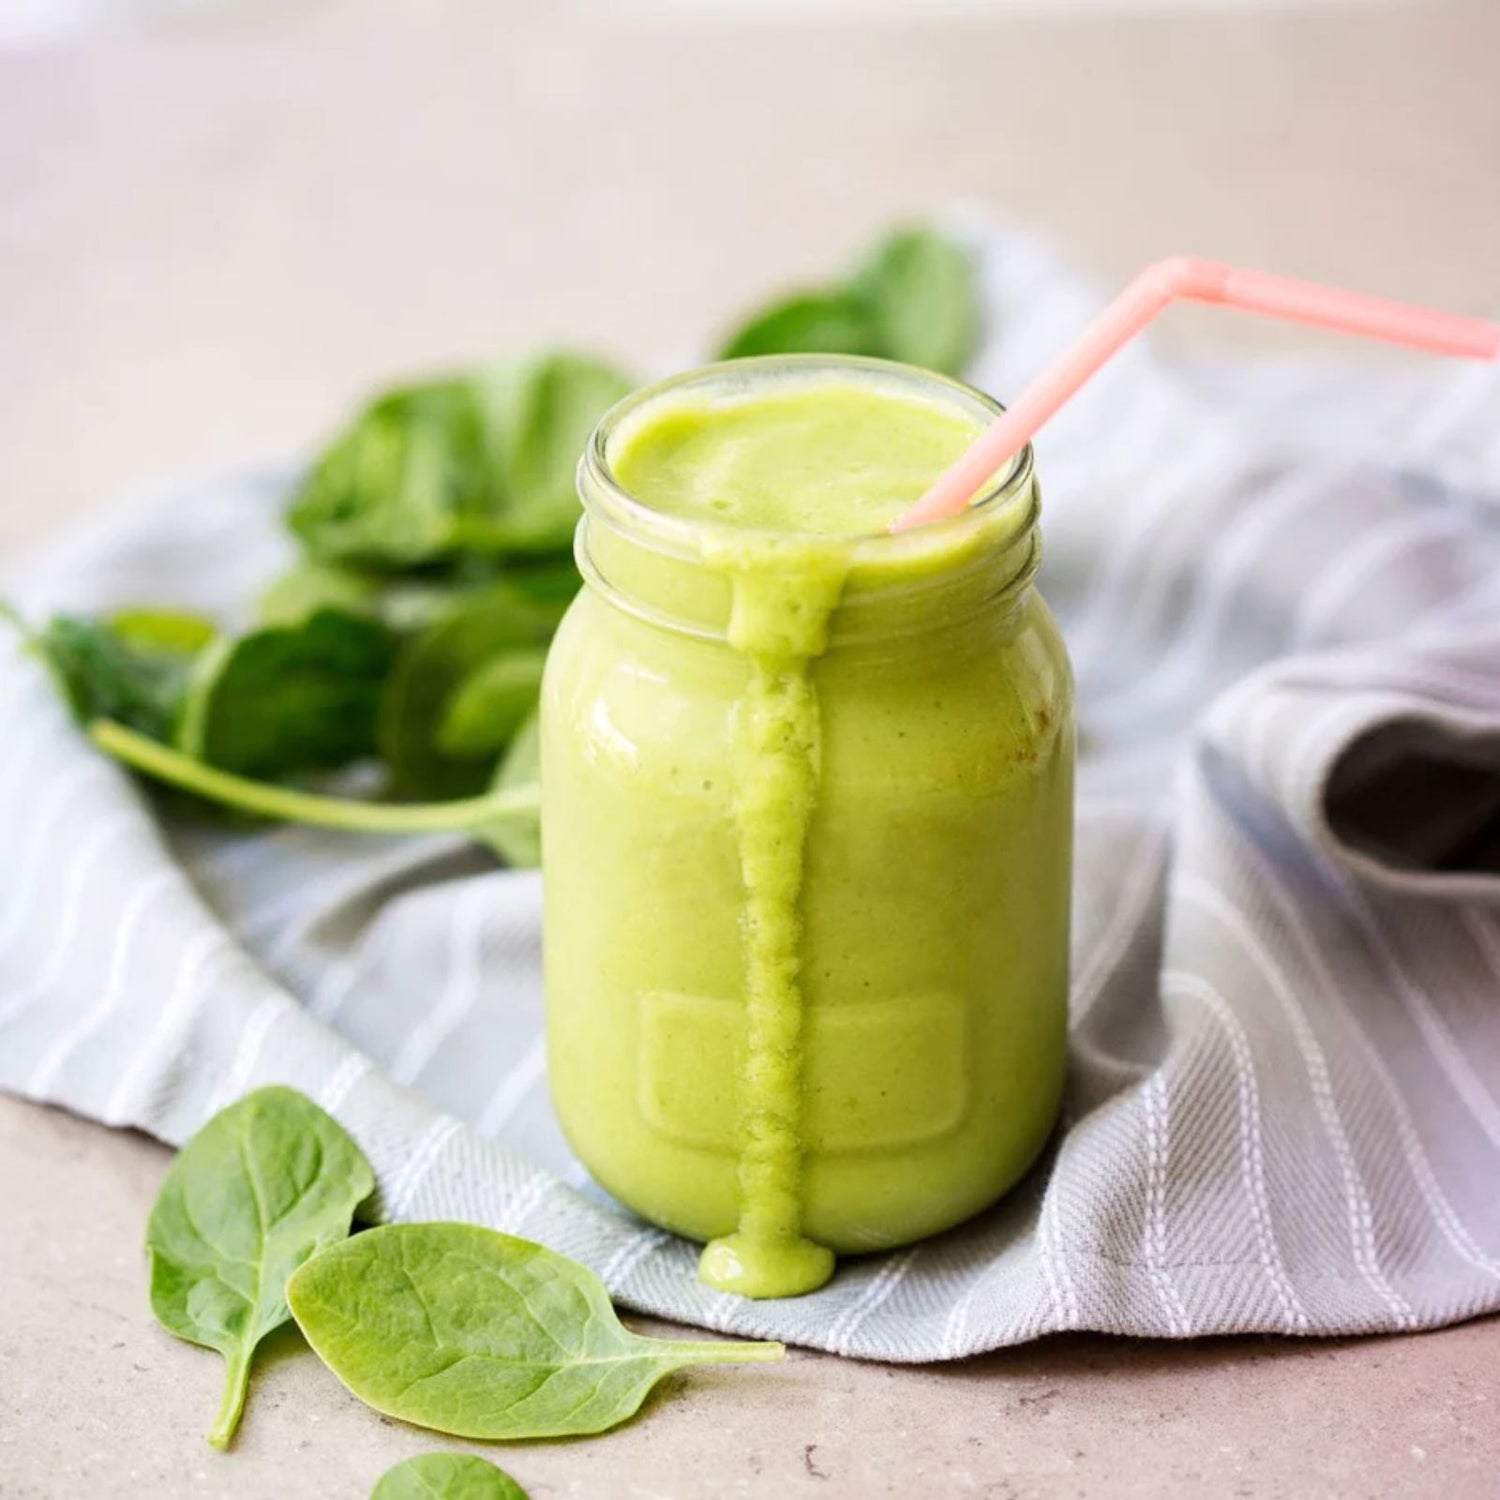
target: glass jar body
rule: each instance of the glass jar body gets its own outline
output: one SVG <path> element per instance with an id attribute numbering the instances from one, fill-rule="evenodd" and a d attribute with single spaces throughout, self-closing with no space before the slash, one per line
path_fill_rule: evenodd
<path id="1" fill-rule="evenodd" d="M 807 663 L 820 715 L 817 799 L 807 826 L 800 903 L 802 1161 L 802 1215 L 806 1235 L 841 1254 L 880 1249 L 941 1232 L 991 1204 L 1024 1173 L 1048 1137 L 1059 1105 L 1065 1064 L 1074 727 L 1071 675 L 1061 638 L 1025 567 L 1010 566 L 1005 586 L 958 599 L 933 586 L 931 602 L 861 603 L 863 629 Z M 543 801 L 549 1072 L 558 1115 L 576 1153 L 604 1188 L 651 1222 L 700 1241 L 726 1234 L 737 1224 L 746 1038 L 735 725 L 752 668 L 725 640 L 630 606 L 652 587 L 650 552 L 609 537 L 633 582 L 629 599 L 594 581 L 573 604 L 552 648 L 542 697 Z M 606 540 L 590 516 L 580 537 L 583 559 Z M 696 566 L 678 556 L 670 561 L 678 590 Z"/>

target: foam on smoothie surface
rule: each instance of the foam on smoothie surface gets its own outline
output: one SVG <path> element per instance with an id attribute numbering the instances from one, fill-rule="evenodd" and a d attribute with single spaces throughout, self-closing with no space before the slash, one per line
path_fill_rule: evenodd
<path id="1" fill-rule="evenodd" d="M 740 400 L 660 402 L 616 435 L 608 457 L 616 478 L 635 498 L 663 513 L 720 524 L 701 537 L 703 561 L 730 577 L 733 593 L 728 643 L 748 660 L 748 681 L 733 718 L 734 815 L 741 879 L 746 1063 L 740 1080 L 739 1227 L 705 1247 L 699 1274 L 714 1287 L 752 1297 L 790 1296 L 814 1290 L 833 1275 L 834 1254 L 802 1233 L 803 1086 L 802 893 L 807 835 L 818 798 L 820 711 L 808 663 L 823 653 L 850 561 L 842 539 L 879 532 L 963 451 L 979 430 L 978 421 L 949 407 L 894 396 L 853 381 L 818 381 Z"/>
<path id="2" fill-rule="evenodd" d="M 790 382 L 784 389 L 744 399 L 662 401 L 617 434 L 610 451 L 610 465 L 621 486 L 655 510 L 689 519 L 727 523 L 760 530 L 826 536 L 869 534 L 882 530 L 964 451 L 982 429 L 977 419 L 953 408 L 898 396 L 851 381 Z"/>

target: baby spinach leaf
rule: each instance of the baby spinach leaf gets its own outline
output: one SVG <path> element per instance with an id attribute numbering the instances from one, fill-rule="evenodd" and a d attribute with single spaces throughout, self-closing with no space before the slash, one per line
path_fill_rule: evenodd
<path id="1" fill-rule="evenodd" d="M 400 635 L 427 627 L 502 578 L 524 597 L 562 608 L 579 588 L 580 579 L 570 553 L 517 560 L 466 558 L 452 564 L 385 574 L 305 560 L 274 580 L 260 596 L 256 613 L 262 625 L 300 625 L 316 610 L 323 607 L 380 619 Z"/>
<path id="2" fill-rule="evenodd" d="M 452 377 L 392 390 L 370 403 L 312 467 L 289 508 L 287 521 L 312 559 L 380 569 L 405 568 L 441 557 L 452 550 L 456 517 L 486 512 L 489 495 L 483 416 L 474 382 Z"/>
<path id="3" fill-rule="evenodd" d="M 379 748 L 399 795 L 440 800 L 474 794 L 486 785 L 493 774 L 498 745 L 493 742 L 476 750 L 446 749 L 440 737 L 452 702 L 471 677 L 496 659 L 521 651 L 546 647 L 566 604 L 538 602 L 523 595 L 509 583 L 501 583 L 461 600 L 427 629 L 403 644 L 386 685 L 378 716 Z"/>
<path id="4" fill-rule="evenodd" d="M 321 605 L 297 624 L 263 627 L 240 637 L 221 639 L 198 659 L 176 737 L 180 749 L 212 765 L 246 776 L 272 778 L 309 770 L 338 768 L 375 753 L 377 709 L 396 655 L 396 638 L 382 622 L 365 615 Z"/>
<path id="5" fill-rule="evenodd" d="M 258 619 L 262 625 L 298 626 L 319 609 L 330 608 L 357 614 L 379 614 L 380 583 L 375 576 L 352 569 L 314 561 L 303 561 L 273 581 L 260 595 L 257 606 Z"/>
<path id="6" fill-rule="evenodd" d="M 476 837 L 491 847 L 511 868 L 535 868 L 541 864 L 541 831 L 539 811 L 528 819 L 511 814 L 475 828 Z M 505 753 L 492 784 L 493 793 L 500 794 L 538 787 L 540 778 L 540 737 L 539 714 L 534 711 L 517 732 Z"/>
<path id="7" fill-rule="evenodd" d="M 495 571 L 477 564 L 449 572 L 393 575 L 384 581 L 378 599 L 378 613 L 392 629 L 404 636 L 423 630 L 444 618 L 467 601 L 483 593 L 495 581 Z"/>
<path id="8" fill-rule="evenodd" d="M 536 705 L 546 658 L 545 647 L 521 648 L 492 658 L 462 681 L 444 709 L 436 737 L 438 749 L 446 755 L 459 757 L 499 753 L 510 741 Z"/>
<path id="9" fill-rule="evenodd" d="M 473 1455 L 453 1453 L 429 1453 L 412 1458 L 392 1467 L 377 1484 L 369 1500 L 527 1500 L 526 1493 L 511 1477 L 486 1460 Z"/>
<path id="10" fill-rule="evenodd" d="M 567 552 L 581 511 L 576 494 L 576 470 L 588 437 L 600 417 L 633 387 L 630 377 L 594 358 L 558 351 L 527 362 L 497 367 L 483 381 L 483 396 L 492 488 L 491 501 L 485 520 L 460 534 L 473 546 L 485 552 Z"/>
<path id="11" fill-rule="evenodd" d="M 472 1224 L 434 1223 L 385 1225 L 327 1250 L 306 1263 L 288 1283 L 288 1300 L 302 1332 L 331 1370 L 359 1398 L 386 1415 L 459 1436 L 484 1439 L 536 1439 L 602 1432 L 631 1417 L 661 1377 L 694 1364 L 772 1360 L 783 1357 L 781 1344 L 659 1340 L 632 1333 L 619 1323 L 604 1286 L 591 1271 L 541 1246 Z"/>
<path id="12" fill-rule="evenodd" d="M 961 373 L 977 337 L 978 317 L 972 267 L 961 248 L 932 230 L 915 227 L 898 231 L 875 246 L 845 282 L 797 294 L 762 309 L 723 343 L 718 357 L 732 359 L 755 355 L 802 353 L 852 354 L 897 360 L 953 374 Z"/>
<path id="13" fill-rule="evenodd" d="M 467 556 L 443 568 L 391 575 L 380 579 L 372 610 L 398 633 L 408 634 L 425 629 L 469 603 L 482 601 L 487 591 L 499 587 L 534 605 L 547 620 L 559 620 L 582 583 L 570 547 L 560 553 L 506 558 Z"/>
<path id="14" fill-rule="evenodd" d="M 215 639 L 219 626 L 212 620 L 196 612 L 158 607 L 133 607 L 116 611 L 107 617 L 108 626 L 121 641 L 137 649 L 190 658 Z"/>
<path id="15" fill-rule="evenodd" d="M 559 619 L 579 590 L 581 579 L 574 561 L 570 544 L 566 550 L 553 555 L 509 562 L 503 570 L 503 581 L 518 594 L 553 617 Z"/>
<path id="16" fill-rule="evenodd" d="M 878 336 L 869 309 L 862 300 L 844 289 L 800 293 L 761 310 L 735 331 L 724 343 L 716 357 L 727 360 L 772 354 L 811 353 L 869 355 L 878 353 Z"/>
<path id="17" fill-rule="evenodd" d="M 84 723 L 101 716 L 115 719 L 157 739 L 170 739 L 178 725 L 194 661 L 217 630 L 211 621 L 183 612 L 133 611 L 111 620 L 58 614 L 42 630 L 28 636 L 29 647 L 47 666 L 75 718 Z"/>
<path id="18" fill-rule="evenodd" d="M 44 659 L 75 717 L 86 725 L 104 722 L 181 749 L 187 757 L 233 771 L 268 777 L 343 766 L 374 753 L 376 712 L 396 651 L 396 635 L 376 618 L 319 605 L 297 623 L 264 627 L 240 637 L 218 636 L 212 622 L 188 612 L 137 608 L 102 620 L 60 615 L 29 637 L 29 647 Z"/>
<path id="19" fill-rule="evenodd" d="M 253 1353 L 262 1337 L 288 1318 L 284 1292 L 288 1276 L 314 1252 L 347 1236 L 355 1207 L 373 1191 L 374 1178 L 364 1156 L 338 1124 L 304 1096 L 289 1088 L 272 1086 L 255 1091 L 212 1118 L 185 1146 L 167 1171 L 146 1229 L 151 1265 L 151 1306 L 162 1325 L 179 1338 L 219 1351 L 229 1363 L 225 1393 L 209 1442 L 222 1449 L 231 1440 L 243 1408 Z"/>
<path id="20" fill-rule="evenodd" d="M 566 551 L 579 513 L 572 477 L 586 439 L 598 417 L 630 389 L 631 379 L 598 360 L 562 350 L 475 376 L 427 382 L 389 392 L 372 403 L 314 464 L 288 509 L 288 523 L 315 561 L 375 571 L 399 571 L 467 558 L 481 559 Z"/>
<path id="21" fill-rule="evenodd" d="M 978 334 L 978 313 L 970 260 L 957 244 L 926 229 L 914 228 L 897 232 L 881 243 L 853 280 L 854 291 L 872 317 L 881 356 L 951 374 L 961 373 L 971 353 Z"/>

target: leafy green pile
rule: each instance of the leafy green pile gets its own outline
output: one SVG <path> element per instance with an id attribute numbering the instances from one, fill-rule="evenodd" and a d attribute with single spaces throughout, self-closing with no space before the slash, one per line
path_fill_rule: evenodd
<path id="1" fill-rule="evenodd" d="M 572 559 L 577 461 L 594 424 L 635 382 L 625 372 L 582 353 L 556 351 L 494 368 L 405 386 L 373 400 L 313 464 L 290 500 L 285 519 L 302 550 L 298 564 L 261 595 L 255 627 L 235 634 L 200 616 L 164 607 L 94 618 L 58 614 L 30 636 L 75 716 L 101 748 L 137 770 L 203 798 L 257 815 L 371 831 L 461 830 L 518 866 L 539 861 L 536 710 L 547 646 L 580 581 Z M 723 341 L 722 358 L 782 353 L 851 353 L 896 359 L 957 374 L 973 348 L 978 325 L 972 269 L 962 249 L 926 228 L 908 228 L 884 238 L 840 283 L 790 296 L 756 314 Z M 375 803 L 318 795 L 306 781 L 372 761 L 384 769 L 384 797 Z"/>
<path id="2" fill-rule="evenodd" d="M 376 1410 L 442 1433 L 493 1440 L 537 1439 L 600 1433 L 632 1417 L 662 1377 L 694 1365 L 779 1360 L 781 1344 L 651 1339 L 622 1326 L 601 1283 L 588 1269 L 539 1245 L 482 1227 L 458 1223 L 393 1224 L 350 1236 L 351 1218 L 375 1186 L 369 1164 L 343 1129 L 313 1102 L 290 1088 L 271 1086 L 255 1091 L 211 1119 L 181 1151 L 166 1175 L 148 1224 L 152 1309 L 175 1336 L 223 1353 L 229 1367 L 223 1403 L 208 1442 L 227 1449 L 241 1417 L 255 1348 L 266 1334 L 293 1317 L 315 1352 L 352 1393 Z M 455 1455 L 432 1455 L 398 1466 L 377 1486 L 376 1497 L 432 1494 L 514 1497 L 524 1493 L 491 1465 Z"/>

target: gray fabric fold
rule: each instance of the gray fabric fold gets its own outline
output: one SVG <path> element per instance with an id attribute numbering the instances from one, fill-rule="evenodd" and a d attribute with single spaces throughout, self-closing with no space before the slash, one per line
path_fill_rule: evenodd
<path id="1" fill-rule="evenodd" d="M 290 828 L 244 832 L 180 820 L 78 738 L 31 661 L 0 648 L 0 1086 L 175 1143 L 248 1087 L 275 1080 L 302 1088 L 343 1120 L 373 1160 L 385 1216 L 467 1218 L 541 1240 L 594 1266 L 626 1305 L 720 1329 L 897 1361 L 951 1358 L 1071 1327 L 1176 1337 L 1254 1330 L 1331 1334 L 1426 1327 L 1500 1308 L 1500 369 L 1415 360 L 1374 367 L 1259 359 L 1174 364 L 1146 343 L 1131 350 L 1057 420 L 1038 445 L 1048 550 L 1042 581 L 1076 656 L 1083 724 L 1069 1100 L 1056 1148 L 1015 1194 L 973 1223 L 917 1247 L 846 1264 L 827 1289 L 795 1302 L 748 1304 L 697 1282 L 695 1248 L 642 1224 L 607 1199 L 572 1157 L 548 1105 L 541 1023 L 539 876 L 505 871 L 457 839 L 368 839 Z M 286 469 L 189 481 L 140 498 L 14 570 L 7 588 L 28 611 L 169 599 L 225 611 L 286 561 L 276 515 L 292 476 Z M 1073 334 L 1102 299 L 1049 249 L 971 213 L 956 220 L 980 260 L 992 332 L 972 374 L 1004 399 Z"/>

